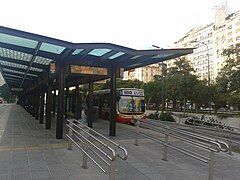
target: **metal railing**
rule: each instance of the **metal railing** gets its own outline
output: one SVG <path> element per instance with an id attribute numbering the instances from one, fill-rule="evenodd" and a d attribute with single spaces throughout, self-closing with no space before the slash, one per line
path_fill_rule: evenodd
<path id="1" fill-rule="evenodd" d="M 150 121 L 142 120 L 137 120 L 136 125 L 135 123 L 136 128 L 135 139 L 135 145 L 139 145 L 139 135 L 152 140 L 157 143 L 161 144 L 164 146 L 163 155 L 163 160 L 167 161 L 168 148 L 170 148 L 191 157 L 201 161 L 208 164 L 209 166 L 209 180 L 213 180 L 214 164 L 214 159 L 215 153 L 217 153 L 221 151 L 226 152 L 227 152 L 229 148 L 227 144 L 225 142 L 210 138 L 192 133 L 187 132 L 173 127 L 164 125 Z M 197 152 L 192 151 L 192 150 L 175 145 L 169 141 L 169 137 L 180 140 L 182 143 L 182 141 L 190 145 L 210 152 L 210 156 L 208 157 L 205 156 Z M 164 140 L 159 137 L 162 133 L 164 136 Z M 156 134 L 152 134 L 152 132 L 158 133 Z M 144 127 L 140 129 L 140 126 Z"/>
<path id="2" fill-rule="evenodd" d="M 83 164 L 82 166 L 84 169 L 88 168 L 87 165 L 87 160 L 89 159 L 104 173 L 109 175 L 109 180 L 115 180 L 116 178 L 116 162 L 117 158 L 119 158 L 123 160 L 126 160 L 128 156 L 127 150 L 123 147 L 121 146 L 117 143 L 104 136 L 96 131 L 92 129 L 80 122 L 74 119 L 70 119 L 72 120 L 67 120 L 68 123 L 67 126 L 69 129 L 69 133 L 65 135 L 69 138 L 68 145 L 68 149 L 71 150 L 72 148 L 72 143 L 74 143 L 83 153 Z"/>
<path id="3" fill-rule="evenodd" d="M 227 126 L 232 129 L 226 129 L 218 128 L 218 123 L 208 122 L 206 122 L 217 126 L 208 126 L 203 124 L 205 123 L 198 123 L 194 121 L 193 124 L 194 125 L 180 124 L 172 122 L 163 122 L 159 121 L 158 123 L 164 124 L 172 127 L 176 127 L 178 128 L 182 127 L 182 129 L 186 131 L 190 129 L 195 132 L 199 134 L 203 134 L 205 136 L 211 137 L 217 139 L 224 141 L 225 141 L 228 143 L 229 149 L 228 154 L 232 155 L 232 144 L 239 145 L 240 145 L 240 141 L 237 141 L 233 139 L 234 136 L 240 138 L 240 128 L 235 127 L 231 126 Z M 220 135 L 213 135 L 213 131 L 222 134 Z M 201 132 L 201 130 L 206 130 L 203 132 Z M 199 119 L 198 121 L 200 121 Z"/>

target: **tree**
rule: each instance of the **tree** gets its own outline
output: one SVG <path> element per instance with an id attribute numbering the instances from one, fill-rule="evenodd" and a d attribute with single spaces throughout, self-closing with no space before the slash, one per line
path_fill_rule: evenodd
<path id="1" fill-rule="evenodd" d="M 186 101 L 188 100 L 192 100 L 193 96 L 194 96 L 193 92 L 194 88 L 193 88 L 197 83 L 197 76 L 193 74 L 194 70 L 186 59 L 187 58 L 183 57 L 174 62 L 174 66 L 168 69 L 168 72 L 165 81 L 166 82 L 167 98 L 172 100 L 174 109 L 176 108 L 176 104 L 178 100 L 179 101 L 181 105 L 181 110 L 183 104 L 185 110 Z"/>
<path id="2" fill-rule="evenodd" d="M 240 58 L 239 54 L 240 50 L 240 44 L 235 45 L 237 46 L 231 46 L 230 48 L 226 49 L 223 50 L 222 55 L 223 56 L 227 58 L 225 65 L 221 70 L 219 74 L 218 75 L 216 82 L 216 86 L 218 87 L 218 91 L 217 92 L 222 94 L 221 98 L 222 97 L 224 96 L 225 101 L 225 105 L 228 104 L 232 106 L 238 107 L 239 110 L 240 108 L 240 100 L 239 96 L 240 92 Z"/>

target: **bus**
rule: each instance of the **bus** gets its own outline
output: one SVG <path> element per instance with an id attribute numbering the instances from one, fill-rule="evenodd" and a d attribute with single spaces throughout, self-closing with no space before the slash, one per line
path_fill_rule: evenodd
<path id="1" fill-rule="evenodd" d="M 130 88 L 119 88 L 121 89 L 117 89 L 117 92 L 116 97 L 117 95 L 116 110 L 117 113 L 116 118 L 116 122 L 125 123 L 133 123 L 133 119 L 145 118 L 145 107 L 144 94 L 144 90 L 142 89 Z M 102 119 L 108 120 L 109 118 L 110 105 L 109 101 L 110 95 L 110 91 L 111 90 L 107 89 L 106 90 L 102 90 L 96 91 L 93 92 L 93 108 L 98 108 L 99 113 L 99 117 Z"/>

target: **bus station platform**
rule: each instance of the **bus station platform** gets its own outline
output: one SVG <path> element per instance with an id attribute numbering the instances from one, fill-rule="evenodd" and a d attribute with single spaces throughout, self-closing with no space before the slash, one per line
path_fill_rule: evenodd
<path id="1" fill-rule="evenodd" d="M 82 152 L 73 146 L 72 150 L 67 150 L 67 139 L 65 135 L 62 139 L 55 139 L 55 122 L 53 118 L 52 123 L 52 129 L 48 130 L 45 129 L 45 124 L 41 124 L 20 106 L 13 104 L 0 104 L 0 180 L 14 179 L 18 180 L 39 179 L 57 179 L 104 180 L 109 178 L 104 174 L 89 160 L 87 169 L 82 169 Z M 163 146 L 155 143 L 149 139 L 143 138 L 139 138 L 139 146 L 134 146 L 134 127 L 129 125 L 117 124 L 117 132 L 115 137 L 109 137 L 123 146 L 127 149 L 129 157 L 126 161 L 117 160 L 117 179 L 124 180 L 208 180 L 208 165 L 198 161 L 176 151 L 169 149 L 168 161 L 162 161 Z M 214 175 L 214 180 L 240 180 L 240 154 L 235 154 L 232 156 L 222 153 L 215 154 Z M 93 128 L 104 135 L 108 136 L 108 121 L 99 120 L 93 124 Z M 67 133 L 65 124 L 64 126 L 64 134 Z M 182 142 L 178 141 L 174 143 L 177 143 L 181 146 Z"/>

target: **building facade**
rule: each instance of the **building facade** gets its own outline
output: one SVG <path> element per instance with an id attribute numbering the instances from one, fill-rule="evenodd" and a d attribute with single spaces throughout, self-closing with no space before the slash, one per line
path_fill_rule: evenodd
<path id="1" fill-rule="evenodd" d="M 221 55 L 223 50 L 240 43 L 240 11 L 233 13 L 229 15 L 227 9 L 226 5 L 221 5 L 216 8 L 215 19 L 214 23 L 199 27 L 197 27 L 188 32 L 185 36 L 174 43 L 174 46 L 179 48 L 188 47 L 195 47 L 193 54 L 188 55 L 187 58 L 190 62 L 194 69 L 197 76 L 201 79 L 210 79 L 210 82 L 213 82 L 224 65 L 226 58 Z M 167 62 L 168 68 L 172 66 L 175 60 L 171 60 Z"/>
<path id="2" fill-rule="evenodd" d="M 141 81 L 145 83 L 149 82 L 153 80 L 155 75 L 160 75 L 161 73 L 161 65 L 159 64 L 153 64 L 151 65 L 139 68 L 133 69 L 135 70 L 126 71 L 124 72 L 124 76 L 123 80 L 137 80 Z"/>

